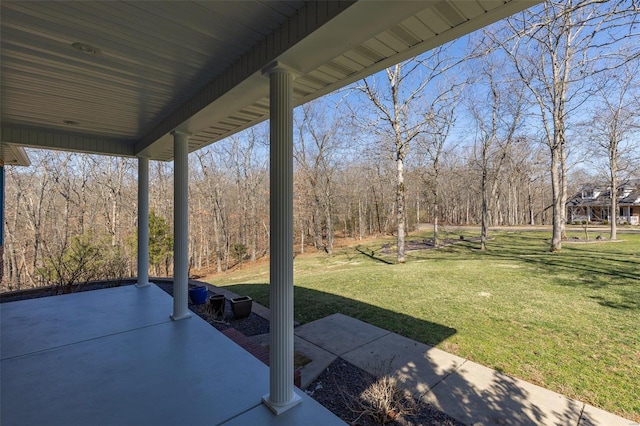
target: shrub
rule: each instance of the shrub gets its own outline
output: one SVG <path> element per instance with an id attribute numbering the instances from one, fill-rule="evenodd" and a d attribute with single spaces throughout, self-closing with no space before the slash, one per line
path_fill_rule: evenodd
<path id="1" fill-rule="evenodd" d="M 107 279 L 113 281 L 118 285 L 126 273 L 126 260 L 119 247 L 112 246 L 105 238 L 101 239 L 94 236 L 93 232 L 90 231 L 80 235 L 73 236 L 66 247 L 61 247 L 55 252 L 50 252 L 49 256 L 44 260 L 44 266 L 38 269 L 38 273 L 48 284 L 55 285 L 65 293 L 73 292 L 77 285 L 85 284 L 90 281 L 100 279 Z"/>
<path id="2" fill-rule="evenodd" d="M 237 261 L 239 263 L 243 260 L 245 256 L 247 251 L 247 247 L 244 244 L 240 243 L 231 244 L 230 251 L 232 255 Z"/>
<path id="3" fill-rule="evenodd" d="M 174 241 L 172 236 L 170 227 L 166 219 L 156 214 L 152 209 L 149 214 L 149 260 L 157 275 L 161 265 L 165 265 L 165 272 L 168 276 L 169 270 L 169 264 L 172 259 Z"/>
<path id="4" fill-rule="evenodd" d="M 390 373 L 392 359 L 385 369 L 383 364 L 377 365 L 376 370 L 385 373 L 375 375 L 379 379 L 367 380 L 367 387 L 358 395 L 351 394 L 343 390 L 343 397 L 347 406 L 357 417 L 353 424 L 358 424 L 359 419 L 363 417 L 371 419 L 375 424 L 385 424 L 398 421 L 403 415 L 411 414 L 416 411 L 417 402 L 412 398 L 406 395 L 404 391 L 399 387 L 397 381 Z"/>

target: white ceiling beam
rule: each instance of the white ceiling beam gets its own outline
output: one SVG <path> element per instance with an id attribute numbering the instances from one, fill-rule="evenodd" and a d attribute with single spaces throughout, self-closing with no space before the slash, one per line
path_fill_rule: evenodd
<path id="1" fill-rule="evenodd" d="M 3 124 L 1 128 L 0 140 L 4 143 L 14 144 L 34 148 L 42 148 L 66 151 L 130 157 L 135 156 L 133 145 L 131 140 L 122 140 L 107 138 L 101 138 L 97 136 L 80 135 L 53 131 L 49 129 L 39 129 L 27 126 L 23 126 Z"/>

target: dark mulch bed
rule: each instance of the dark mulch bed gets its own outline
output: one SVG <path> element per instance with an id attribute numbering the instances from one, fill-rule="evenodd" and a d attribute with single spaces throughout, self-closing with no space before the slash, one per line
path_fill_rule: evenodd
<path id="1" fill-rule="evenodd" d="M 369 426 L 378 424 L 371 417 L 361 416 L 349 407 L 348 401 L 352 401 L 360 395 L 368 386 L 376 381 L 376 377 L 338 357 L 314 382 L 309 385 L 305 392 L 350 425 Z M 269 321 L 252 312 L 248 318 L 240 319 L 234 319 L 229 302 L 226 302 L 223 317 L 214 318 L 206 311 L 206 305 L 194 305 L 190 303 L 188 308 L 220 331 L 232 327 L 247 336 L 269 333 Z M 438 425 L 451 426 L 464 426 L 463 424 L 426 404 L 409 398 L 403 401 L 403 406 L 411 408 L 409 412 L 386 424 L 398 426 Z M 62 289 L 48 287 L 15 292 L 0 294 L 0 302 L 8 302 L 63 294 Z M 125 285 L 135 284 L 135 280 L 126 280 L 117 284 L 110 282 L 103 281 L 74 286 L 72 292 L 87 291 Z M 157 286 L 172 296 L 173 286 L 172 282 L 156 282 Z M 209 290 L 209 296 L 215 294 Z"/>
<path id="2" fill-rule="evenodd" d="M 355 409 L 358 405 L 353 402 L 368 386 L 376 381 L 376 377 L 338 357 L 317 379 L 308 386 L 306 393 L 350 425 L 369 426 L 380 424 L 371 417 L 363 416 Z M 459 422 L 428 405 L 412 398 L 405 398 L 401 403 L 409 412 L 386 424 L 401 426 L 434 426 L 438 425 L 451 426 L 465 426 Z"/>

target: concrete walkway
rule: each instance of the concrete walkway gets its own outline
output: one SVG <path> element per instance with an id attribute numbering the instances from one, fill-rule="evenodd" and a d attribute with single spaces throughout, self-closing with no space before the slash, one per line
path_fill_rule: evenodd
<path id="1" fill-rule="evenodd" d="M 339 357 L 373 374 L 379 374 L 381 366 L 388 367 L 406 390 L 454 418 L 468 425 L 523 425 L 630 426 L 638 424 L 628 420 L 524 381 L 505 375 L 476 363 L 341 314 L 335 314 L 295 328 L 296 349 L 315 361 L 302 369 L 302 387 L 310 383 L 334 360 Z"/>
<path id="2" fill-rule="evenodd" d="M 404 389 L 452 417 L 468 425 L 479 426 L 497 425 L 612 426 L 640 426 L 640 424 L 519 379 L 511 377 L 476 363 L 339 313 L 294 328 L 296 350 L 313 361 L 303 367 L 301 373 L 301 389 L 307 388 L 335 359 L 339 357 L 364 370 L 376 375 L 388 367 Z M 269 309 L 253 302 L 253 312 L 269 320 Z M 249 337 L 255 342 L 266 345 L 269 341 L 269 334 Z M 223 293 L 228 297 L 239 297 L 235 293 L 208 284 L 214 292 Z"/>

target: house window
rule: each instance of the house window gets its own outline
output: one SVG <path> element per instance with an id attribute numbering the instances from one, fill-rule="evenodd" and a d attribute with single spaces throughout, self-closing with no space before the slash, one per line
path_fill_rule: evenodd
<path id="1" fill-rule="evenodd" d="M 592 190 L 583 190 L 582 193 L 582 198 L 585 199 L 593 199 L 594 197 L 594 191 Z"/>
<path id="2" fill-rule="evenodd" d="M 625 198 L 631 194 L 632 190 L 632 188 L 629 188 L 621 187 L 617 189 L 617 194 L 618 198 Z"/>

